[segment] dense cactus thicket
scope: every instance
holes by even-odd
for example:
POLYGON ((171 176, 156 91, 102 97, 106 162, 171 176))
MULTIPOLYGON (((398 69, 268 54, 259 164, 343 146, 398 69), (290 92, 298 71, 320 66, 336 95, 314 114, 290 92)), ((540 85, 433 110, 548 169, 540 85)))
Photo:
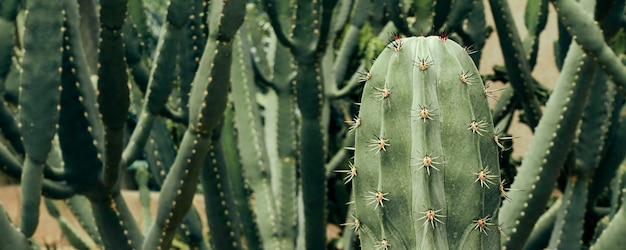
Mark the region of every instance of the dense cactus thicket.
POLYGON ((39 249, 35 238, 42 207, 57 220, 65 239, 77 249, 538 249, 618 249, 626 244, 625 169, 621 164, 625 156, 626 124, 624 111, 626 34, 624 17, 626 0, 526 0, 523 32, 518 31, 506 0, 331 0, 259 1, 157 0, 3 0, 0 9, 0 172, 21 185, 22 198, 18 220, 10 219, 0 203, 0 249, 39 249), (541 83, 532 76, 542 49, 537 41, 546 26, 548 15, 558 15, 558 39, 554 41, 555 65, 560 71, 556 83, 541 83), (504 60, 489 76, 477 71, 488 36, 498 36, 504 60), (533 133, 528 152, 521 158, 512 157, 516 142, 510 131, 515 117, 533 133), (141 224, 131 214, 120 190, 138 188, 142 205, 141 224), (156 215, 150 212, 150 190, 160 193, 156 215), (204 195, 204 209, 191 205, 194 195, 204 195), (66 206, 80 225, 71 224, 61 209, 66 206), (494 16, 495 26, 486 25, 486 15, 494 16), (496 81, 504 84, 503 89, 489 88, 496 81))

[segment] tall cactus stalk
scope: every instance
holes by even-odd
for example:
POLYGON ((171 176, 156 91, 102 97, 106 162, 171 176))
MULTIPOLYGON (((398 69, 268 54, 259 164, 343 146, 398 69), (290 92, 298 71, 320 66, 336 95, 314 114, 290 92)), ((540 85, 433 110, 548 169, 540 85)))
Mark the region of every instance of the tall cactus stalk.
POLYGON ((497 146, 493 139, 493 126, 481 79, 474 64, 463 48, 454 42, 443 37, 430 36, 395 39, 377 58, 367 76, 356 131, 355 173, 353 177, 356 209, 353 219, 364 249, 497 249, 500 244, 500 237, 497 231, 497 213, 500 203, 498 188, 500 182, 497 146))

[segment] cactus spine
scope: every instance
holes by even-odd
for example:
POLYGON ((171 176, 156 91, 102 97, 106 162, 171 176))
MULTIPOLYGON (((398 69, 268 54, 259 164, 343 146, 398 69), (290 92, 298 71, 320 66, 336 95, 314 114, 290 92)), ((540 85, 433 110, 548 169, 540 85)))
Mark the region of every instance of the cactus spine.
POLYGON ((359 118, 361 124, 355 129, 356 137, 355 167, 358 174, 353 176, 355 204, 354 223, 364 249, 386 249, 391 247, 401 249, 497 249, 500 245, 497 212, 501 200, 498 186, 500 182, 497 147, 493 139, 493 124, 482 81, 474 63, 461 46, 443 36, 397 38, 377 58, 369 72, 363 93, 359 118))

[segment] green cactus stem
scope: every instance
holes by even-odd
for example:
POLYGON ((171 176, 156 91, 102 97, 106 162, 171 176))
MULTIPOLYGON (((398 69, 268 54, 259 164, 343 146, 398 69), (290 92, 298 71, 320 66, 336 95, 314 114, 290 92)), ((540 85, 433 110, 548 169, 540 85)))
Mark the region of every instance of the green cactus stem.
POLYGON ((28 237, 32 236, 37 226, 39 218, 40 195, 43 182, 43 169, 52 145, 52 141, 57 131, 59 118, 61 83, 61 74, 63 34, 62 29, 64 17, 63 12, 63 1, 39 1, 35 0, 27 3, 27 13, 25 21, 23 71, 21 76, 19 105, 20 115, 20 128, 26 155, 21 181, 22 192, 23 196, 20 229, 28 237))
POLYGON ((500 247, 500 236, 497 229, 500 194, 497 187, 500 182, 497 146, 492 137, 494 128, 487 100, 483 92, 483 83, 473 61, 460 45, 443 37, 431 36, 403 38, 392 41, 374 62, 364 89, 359 116, 362 123, 355 130, 356 136, 354 165, 358 174, 353 177, 355 210, 354 217, 359 220, 357 229, 363 249, 385 249, 389 248, 410 249, 494 249, 500 247))

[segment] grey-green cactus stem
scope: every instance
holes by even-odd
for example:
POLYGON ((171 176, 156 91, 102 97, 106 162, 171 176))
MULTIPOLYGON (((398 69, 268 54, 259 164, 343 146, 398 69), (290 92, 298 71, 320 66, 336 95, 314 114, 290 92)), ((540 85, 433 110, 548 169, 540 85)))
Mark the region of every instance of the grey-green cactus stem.
POLYGON ((0 204, 0 232, 3 236, 0 242, 0 250, 30 249, 30 244, 27 239, 19 230, 15 225, 13 225, 8 216, 1 203, 0 204))
POLYGON ((65 200, 65 203, 80 225, 94 242, 96 244, 101 247, 103 246, 102 240, 100 235, 99 235, 95 220, 90 207, 89 201, 84 196, 80 195, 77 195, 65 200))
POLYGON ((13 50, 14 44, 16 39, 15 35, 16 33, 14 28, 15 24, 15 19, 18 13, 18 5, 19 1, 15 0, 6 0, 1 3, 0 8, 0 30, 5 31, 0 34, 0 93, 4 92, 2 85, 10 71, 11 66, 12 62, 11 57, 14 55, 13 50))
MULTIPOLYGON (((608 226, 604 229, 602 233, 595 243, 589 248, 595 250, 615 249, 619 249, 625 245, 626 245, 626 237, 623 237, 626 232, 626 227, 624 226, 626 223, 626 205, 623 203, 615 216, 611 220, 608 226)), ((621 192, 626 195, 626 190, 622 189, 621 192)), ((624 199, 624 197, 621 198, 624 199)))
POLYGON ((245 237, 248 244, 251 250, 257 250, 262 248, 263 244, 259 236, 259 232, 253 212, 253 207, 250 202, 249 188, 244 176, 244 170, 242 164, 240 154, 237 143, 238 143, 233 111, 232 103, 231 101, 225 112, 224 124, 221 137, 221 143, 224 148, 232 149, 225 151, 225 160, 227 163, 229 175, 234 201, 236 206, 240 224, 238 225, 239 229, 245 237))
POLYGON ((62 1, 28 1, 26 8, 28 13, 25 20, 23 69, 21 77, 19 106, 20 114, 20 127, 26 155, 21 181, 23 199, 22 205, 20 229, 27 237, 31 237, 36 229, 39 219, 40 196, 43 180, 43 171, 44 165, 52 146, 52 142, 58 126, 61 83, 61 71, 63 35, 62 29, 64 17, 62 1))
POLYGON ((548 0, 531 0, 526 2, 526 6, 524 14, 524 23, 528 31, 526 36, 523 41, 523 47, 527 54, 529 65, 531 70, 533 69, 536 63, 538 53, 539 43, 539 36, 546 26, 548 14, 548 0))
POLYGON ((215 130, 212 136, 208 154, 205 159, 201 177, 202 188, 205 198, 205 209, 207 217, 212 219, 209 222, 209 230, 211 243, 217 249, 243 249, 240 234, 238 227, 239 223, 236 216, 236 210, 229 181, 229 175, 224 156, 224 149, 220 142, 221 137, 220 133, 222 129, 220 124, 215 130))
POLYGON ((67 218, 60 214, 59 209, 55 201, 47 198, 44 201, 44 202, 49 214, 56 219, 60 229, 64 236, 68 241, 75 249, 85 250, 89 249, 93 247, 93 242, 90 242, 88 238, 84 237, 81 232, 78 231, 67 218))
MULTIPOLYGON (((252 192, 254 192, 257 218, 257 223, 262 242, 265 249, 282 249, 283 247, 280 242, 279 222, 274 195, 269 182, 270 175, 269 162, 264 142, 264 132, 261 126, 261 117, 257 108, 255 98, 256 88, 251 75, 246 74, 241 76, 237 76, 233 75, 233 91, 231 92, 234 105, 236 110, 234 113, 234 122, 237 129, 237 134, 238 138, 237 142, 244 174, 252 192)), ((249 61, 245 61, 241 45, 244 41, 237 39, 238 51, 234 52, 238 55, 234 64, 250 67, 249 61)), ((245 34, 245 26, 239 31, 245 34)), ((245 37, 243 34, 238 37, 245 37)))
POLYGON ((122 27, 126 18, 127 4, 127 0, 102 1, 100 11, 100 37, 98 53, 98 90, 97 94, 98 102, 98 106, 103 124, 105 129, 104 160, 104 170, 102 176, 102 180, 107 189, 113 190, 117 184, 124 145, 124 127, 128 114, 130 105, 127 68, 124 56, 124 45, 122 35, 122 27))
POLYGON ((240 0, 232 0, 227 2, 211 1, 211 33, 192 86, 192 95, 190 99, 190 114, 189 125, 184 135, 174 163, 164 183, 159 201, 159 208, 156 219, 149 231, 143 245, 143 249, 169 249, 176 229, 191 205, 191 197, 194 195, 202 164, 208 151, 211 132, 218 124, 226 107, 228 90, 230 86, 230 68, 232 57, 231 52, 234 35, 243 21, 245 10, 245 2, 240 0))
POLYGON ((543 211, 534 208, 543 207, 548 200, 559 172, 559 168, 564 162, 574 137, 590 88, 594 66, 592 59, 584 55, 575 43, 571 44, 563 69, 556 86, 546 106, 545 114, 540 121, 530 146, 531 150, 526 156, 511 188, 524 191, 510 192, 512 202, 504 204, 500 212, 500 216, 503 220, 504 231, 509 237, 504 243, 507 249, 518 249, 522 247, 529 234, 532 227, 543 211))
POLYGON ((461 46, 444 38, 431 36, 403 38, 392 42, 375 61, 363 92, 360 112, 361 124, 353 130, 356 135, 355 167, 358 174, 353 179, 355 194, 355 217, 361 223, 357 230, 360 236, 362 247, 367 249, 386 246, 410 249, 448 248, 487 249, 500 247, 500 234, 487 232, 495 228, 498 223, 497 211, 500 204, 500 195, 496 187, 499 182, 498 149, 491 135, 494 131, 487 100, 483 93, 483 85, 473 61, 461 46))
POLYGON ((140 157, 143 149, 149 136, 155 121, 155 117, 161 113, 173 89, 175 79, 176 63, 184 27, 188 21, 191 13, 189 6, 192 2, 189 0, 179 0, 170 2, 167 12, 166 23, 163 28, 157 45, 155 59, 150 75, 146 92, 145 99, 140 115, 138 123, 129 141, 128 145, 124 150, 122 157, 122 165, 127 166, 140 157))
POLYGON ((584 51, 597 59, 600 66, 615 83, 619 91, 626 96, 626 68, 624 68, 620 58, 615 53, 604 40, 604 36, 601 29, 596 25, 592 15, 585 12, 580 4, 572 0, 551 0, 555 5, 559 18, 563 23, 576 42, 580 44, 584 51))
MULTIPOLYGON (((537 221, 533 228, 531 233, 524 245, 524 250, 545 249, 548 245, 550 240, 551 232, 553 231, 554 225, 562 203, 562 199, 558 199, 545 211, 537 221)), ((509 237, 506 234, 505 237, 509 237)))
POLYGON ((538 122, 542 115, 539 103, 535 94, 534 82, 532 78, 530 67, 523 45, 518 33, 507 1, 503 0, 489 0, 496 25, 499 39, 505 61, 505 65, 507 69, 507 73, 511 76, 509 79, 516 93, 521 97, 522 106, 524 110, 524 117, 529 126, 533 130, 537 126, 538 122))
POLYGON ((138 227, 120 192, 115 192, 107 196, 90 197, 91 207, 96 223, 98 226, 98 231, 102 238, 105 249, 140 249, 142 243, 144 239, 138 227))

